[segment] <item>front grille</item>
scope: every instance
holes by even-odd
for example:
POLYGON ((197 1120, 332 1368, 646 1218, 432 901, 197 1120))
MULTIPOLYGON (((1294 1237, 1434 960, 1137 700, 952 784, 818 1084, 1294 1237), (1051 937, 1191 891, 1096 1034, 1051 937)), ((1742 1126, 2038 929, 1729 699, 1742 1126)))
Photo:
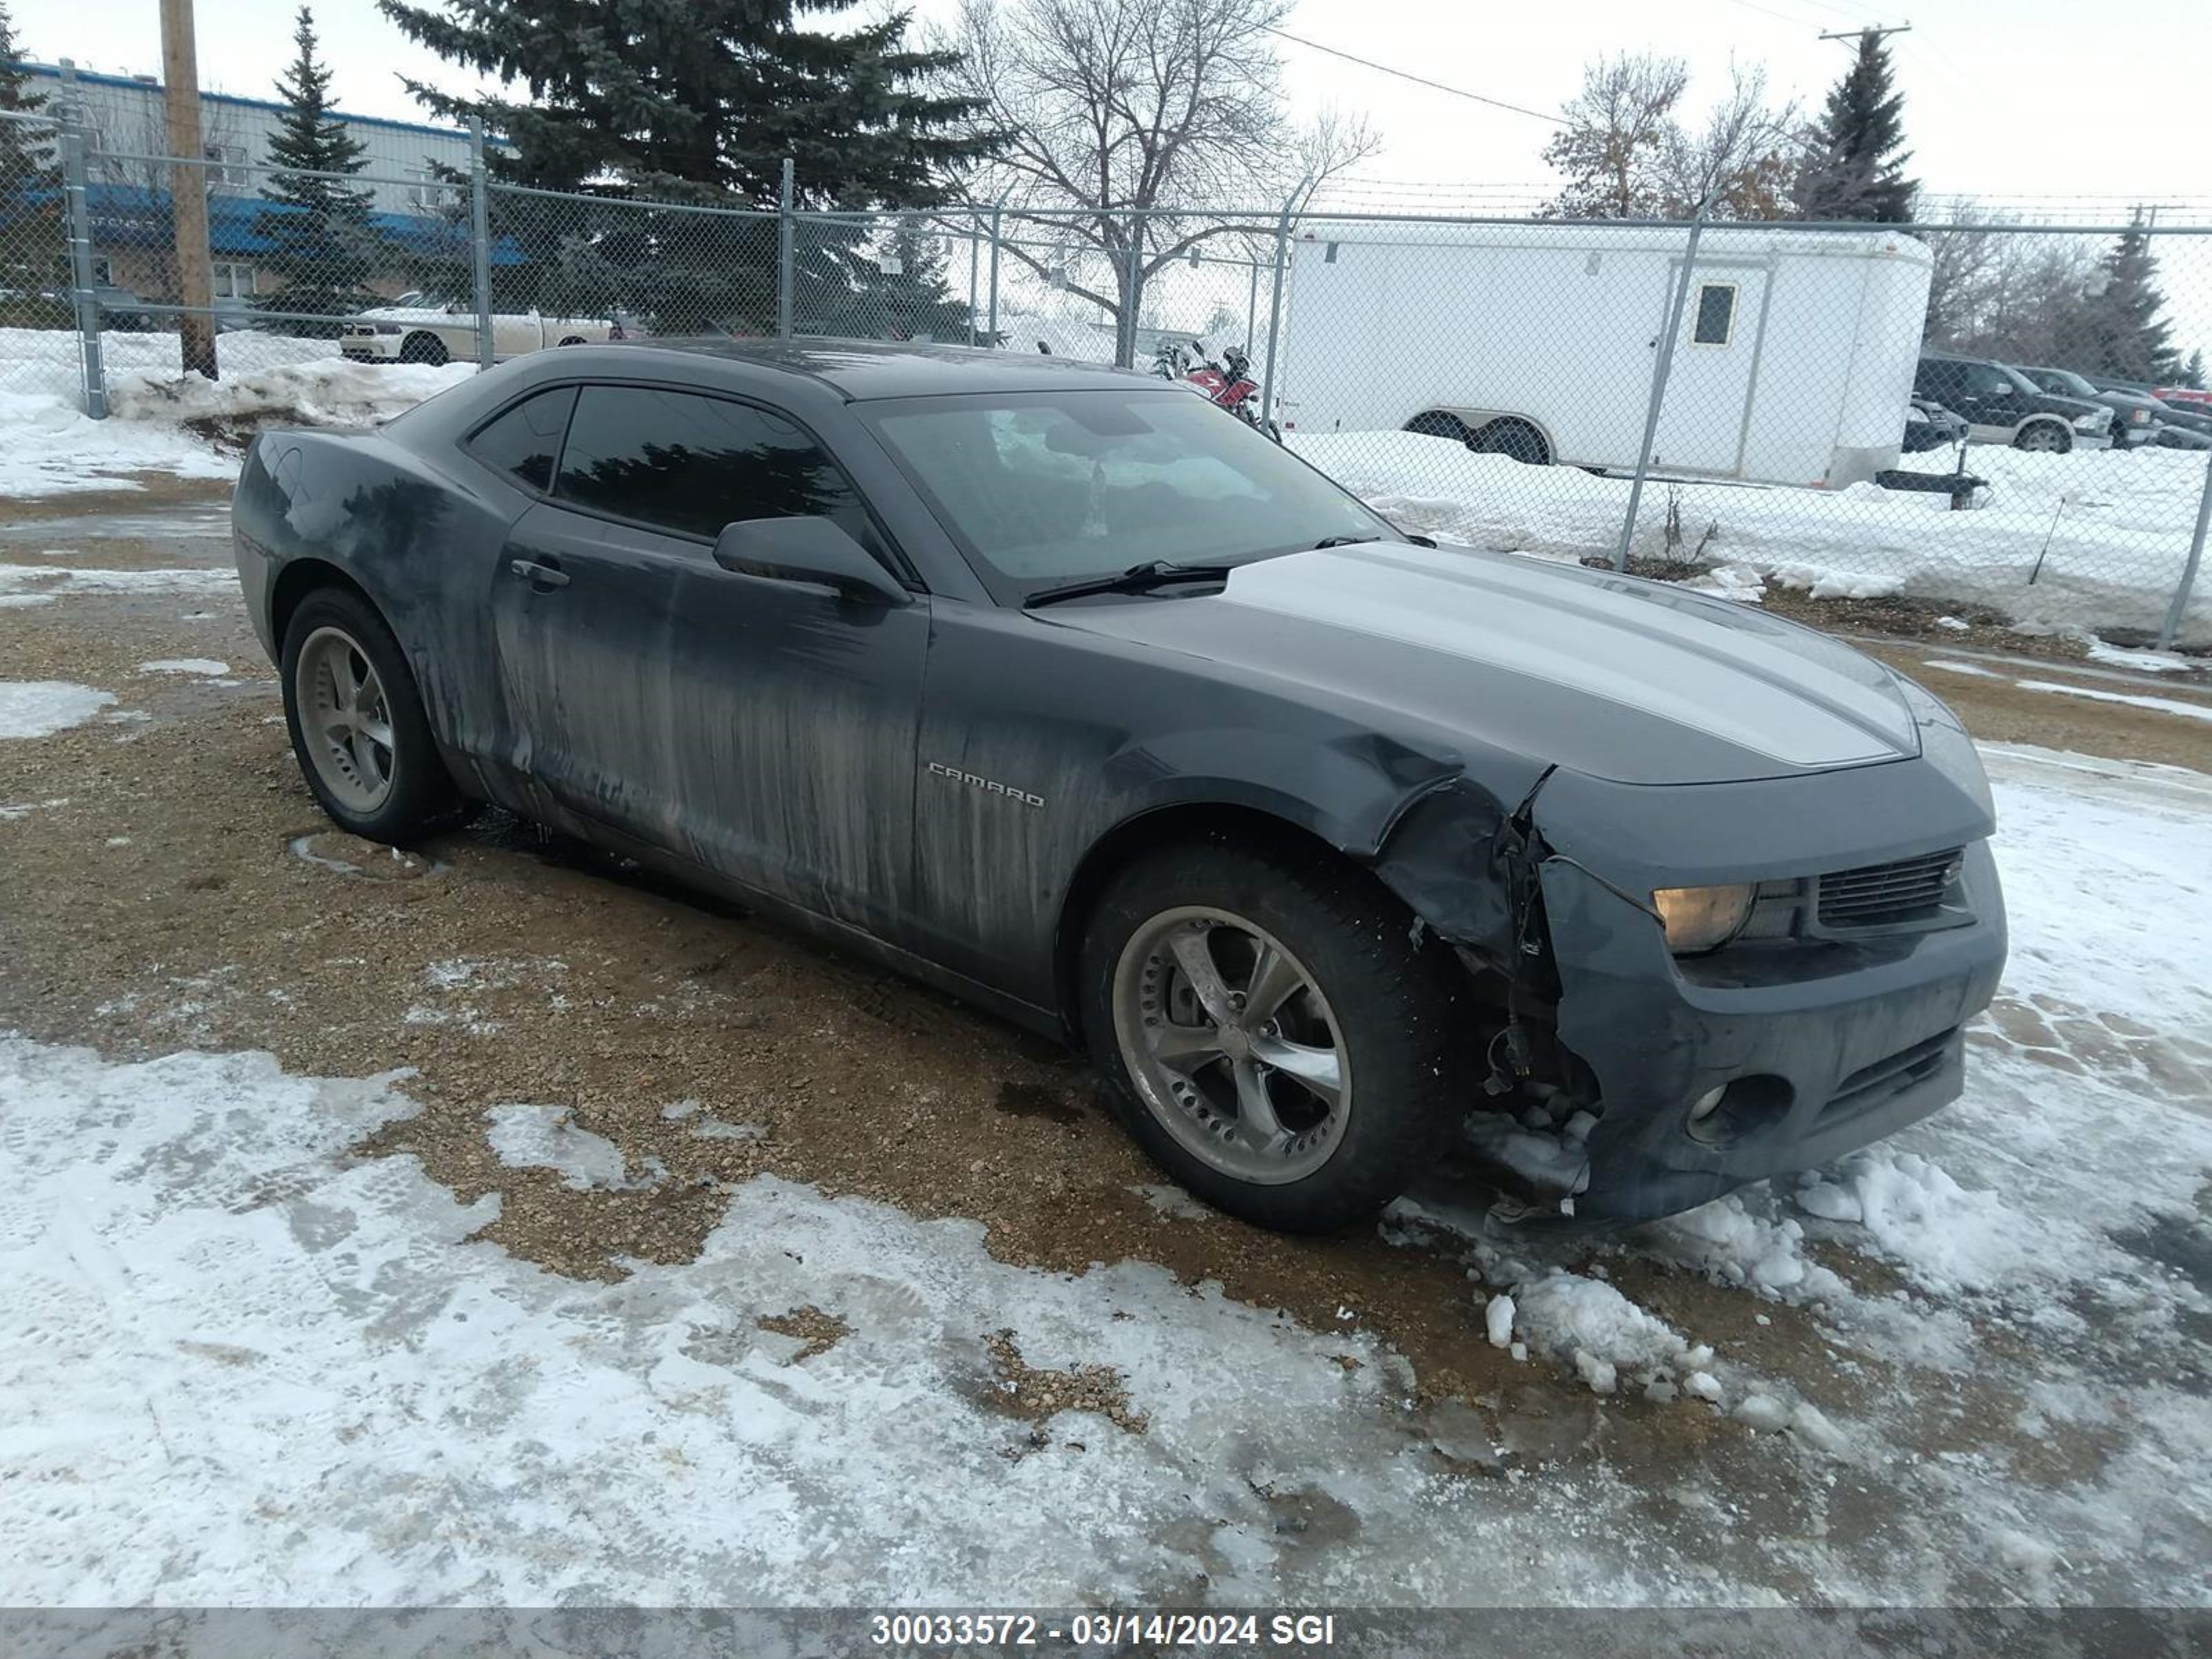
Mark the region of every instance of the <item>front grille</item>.
POLYGON ((1817 884, 1817 917, 1821 927, 1854 929, 1890 927, 1929 920, 1938 914, 1958 878, 1962 861, 1962 849, 1954 848, 1898 861, 1822 875, 1817 884))

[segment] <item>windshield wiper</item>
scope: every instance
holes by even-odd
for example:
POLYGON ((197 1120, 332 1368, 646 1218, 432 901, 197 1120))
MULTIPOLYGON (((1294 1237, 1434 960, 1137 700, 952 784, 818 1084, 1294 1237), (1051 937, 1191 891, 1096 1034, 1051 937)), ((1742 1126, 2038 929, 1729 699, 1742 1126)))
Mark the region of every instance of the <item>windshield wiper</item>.
POLYGON ((1232 568, 1226 565, 1188 565, 1156 560, 1128 568, 1119 574, 1049 586, 1030 592, 1023 602, 1027 610, 1066 599, 1101 593, 1142 593, 1186 582, 1224 581, 1232 568))
MULTIPOLYGON (((1312 545, 1316 551, 1342 546, 1388 541, 1388 537, 1374 536, 1333 535, 1323 538, 1312 545)), ((1433 539, 1423 535, 1401 532, 1402 540, 1411 544, 1432 549, 1437 545, 1433 539)))

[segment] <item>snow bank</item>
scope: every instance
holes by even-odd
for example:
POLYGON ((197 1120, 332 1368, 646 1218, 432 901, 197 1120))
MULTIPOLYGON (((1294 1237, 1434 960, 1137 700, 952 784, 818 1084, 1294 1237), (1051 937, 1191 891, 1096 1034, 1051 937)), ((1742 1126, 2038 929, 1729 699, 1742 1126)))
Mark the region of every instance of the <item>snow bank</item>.
MULTIPOLYGON (((1968 456, 1969 469, 1990 482, 1984 506, 1951 513, 1946 496, 1859 484, 1841 491, 1656 481, 1646 488, 1634 551, 1753 569, 1824 596, 1904 595, 1990 605, 2030 626, 2158 626, 2184 567, 2208 458, 2182 451, 2035 454, 1978 446, 1968 456), (1682 543, 1670 551, 1662 532, 1670 498, 1679 511, 1682 543)), ((1444 441, 1398 432, 1290 433, 1294 449, 1407 529, 1486 549, 1565 557, 1613 552, 1631 487, 1626 477, 1597 477, 1572 467, 1531 467, 1444 441)), ((2212 582, 2199 582, 2186 619, 2185 638, 2212 643, 2212 582)))
POLYGON ((137 376, 113 380, 110 390, 111 418, 174 423, 189 421, 250 422, 275 419, 301 425, 364 425, 386 420, 469 378, 476 372, 472 365, 378 365, 329 356, 289 363, 211 381, 197 374, 170 378, 137 376))
POLYGON ((82 414, 76 337, 64 331, 0 328, 0 495, 24 496, 131 487, 131 472, 155 471, 196 478, 234 478, 236 460, 181 423, 283 420, 305 424, 353 424, 384 420, 468 376, 469 366, 376 366, 349 362, 337 354, 334 342, 256 332, 226 334, 218 339, 220 381, 181 374, 178 342, 173 334, 105 333, 101 339, 112 416, 97 422, 82 414))

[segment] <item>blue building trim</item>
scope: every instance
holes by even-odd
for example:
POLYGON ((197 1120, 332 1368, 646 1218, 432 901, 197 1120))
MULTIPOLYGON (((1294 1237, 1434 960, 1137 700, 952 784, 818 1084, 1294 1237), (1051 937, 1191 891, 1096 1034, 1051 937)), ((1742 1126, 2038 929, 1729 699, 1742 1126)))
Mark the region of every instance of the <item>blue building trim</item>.
MULTIPOLYGON (((464 129, 407 122, 385 118, 350 114, 334 108, 330 116, 348 125, 467 142, 470 134, 464 129)), ((163 90, 160 82, 79 69, 74 71, 73 80, 81 84, 112 87, 158 94, 163 90)), ((277 101, 205 90, 201 93, 202 101, 282 112, 285 106, 277 101)), ((58 82, 64 78, 60 66, 26 61, 14 66, 24 74, 58 82)))
MULTIPOLYGON (((168 246, 173 235, 169 191, 95 182, 86 187, 86 206, 95 246, 168 246)), ((257 197, 210 195, 208 200, 210 253, 216 258, 250 260, 276 251, 278 244, 261 228, 265 217, 282 217, 302 210, 257 197)), ((404 254, 466 258, 471 241, 468 224, 435 216, 374 211, 368 216, 369 228, 388 246, 404 254)), ((489 253, 492 264, 510 267, 526 263, 526 257, 513 236, 495 237, 489 253)), ((43 190, 26 192, 21 201, 30 207, 60 202, 61 191, 43 190)))

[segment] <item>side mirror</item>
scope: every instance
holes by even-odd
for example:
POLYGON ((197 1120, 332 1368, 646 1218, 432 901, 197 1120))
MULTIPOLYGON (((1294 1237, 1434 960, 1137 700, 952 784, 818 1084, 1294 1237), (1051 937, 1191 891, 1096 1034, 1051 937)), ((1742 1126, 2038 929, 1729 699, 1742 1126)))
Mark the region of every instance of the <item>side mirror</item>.
POLYGON ((733 573, 769 580, 818 584, 830 587, 845 597, 889 605, 910 604, 912 595, 836 521, 824 516, 787 516, 735 521, 726 526, 718 536, 713 553, 716 564, 733 573))

